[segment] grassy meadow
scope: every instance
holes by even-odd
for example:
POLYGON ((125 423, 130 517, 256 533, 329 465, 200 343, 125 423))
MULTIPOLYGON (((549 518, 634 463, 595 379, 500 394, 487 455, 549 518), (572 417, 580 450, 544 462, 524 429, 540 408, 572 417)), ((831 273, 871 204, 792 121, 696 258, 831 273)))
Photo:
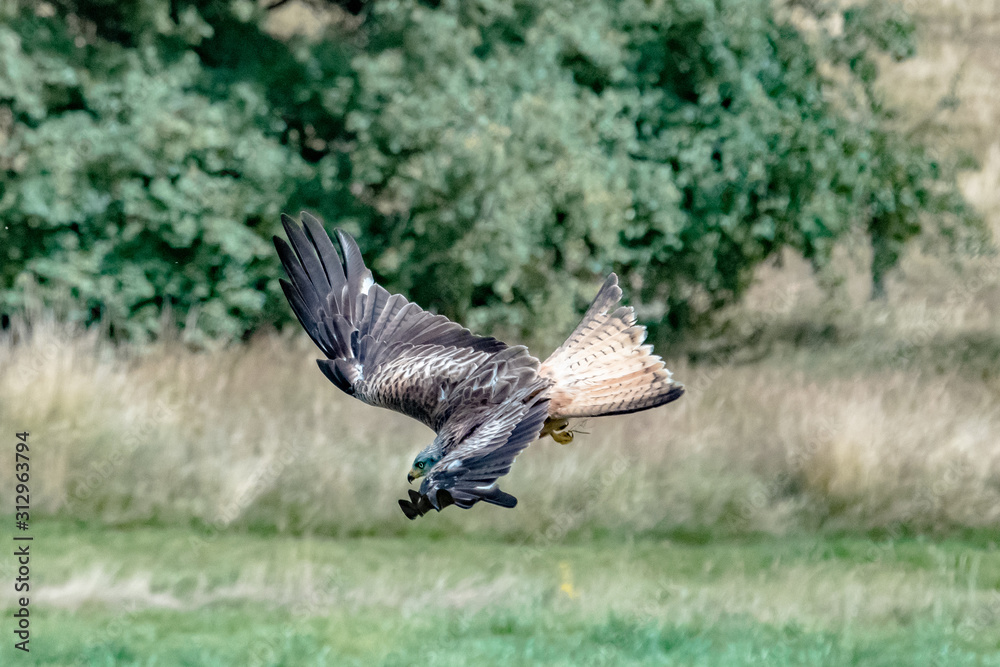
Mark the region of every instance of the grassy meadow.
MULTIPOLYGON (((103 665, 1000 665, 1000 257, 954 258, 928 244, 909 253, 889 286, 888 302, 869 303, 865 244, 846 244, 834 268, 817 277, 793 257, 762 271, 748 300, 728 313, 725 335, 668 362, 688 393, 674 405, 638 415, 589 421, 571 445, 537 442, 523 453, 501 486, 520 499, 514 511, 484 505, 406 520, 397 506, 413 456, 433 435, 411 419, 359 404, 326 381, 315 366, 316 350, 299 332, 261 334, 244 345, 197 352, 169 339, 143 350, 111 346, 95 331, 83 332, 44 316, 15 324, 0 342, 0 419, 8 442, 18 430, 31 431, 32 653, 12 651, 12 594, 3 597, 1 664, 103 665)), ((891 95, 951 149, 967 150, 980 164, 963 179, 966 193, 1000 233, 999 9, 996 3, 939 3, 920 7, 925 56, 890 68, 891 95), (954 109, 935 106, 951 90, 963 103, 954 109)), ((15 564, 0 557, 0 581, 12 582, 15 564)), ((3 507, 13 507, 12 484, 1 484, 3 507)), ((0 475, 12 479, 12 456, 3 456, 0 475)))
POLYGON ((228 532, 212 536, 180 527, 109 528, 66 521, 45 521, 34 530, 42 586, 37 596, 31 659, 6 664, 87 665, 605 665, 1000 665, 996 632, 1000 616, 1000 553, 983 541, 911 539, 879 541, 855 537, 720 539, 701 544, 670 540, 561 540, 557 543, 525 545, 498 539, 432 536, 327 538, 228 532))

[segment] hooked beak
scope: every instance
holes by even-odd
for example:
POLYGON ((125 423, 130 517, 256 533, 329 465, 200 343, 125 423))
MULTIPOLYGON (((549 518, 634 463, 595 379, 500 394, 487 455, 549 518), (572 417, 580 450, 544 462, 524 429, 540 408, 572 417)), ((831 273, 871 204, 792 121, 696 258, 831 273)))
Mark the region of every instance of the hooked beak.
POLYGON ((420 469, 413 465, 407 476, 407 481, 411 484, 417 479, 424 476, 424 471, 420 469))

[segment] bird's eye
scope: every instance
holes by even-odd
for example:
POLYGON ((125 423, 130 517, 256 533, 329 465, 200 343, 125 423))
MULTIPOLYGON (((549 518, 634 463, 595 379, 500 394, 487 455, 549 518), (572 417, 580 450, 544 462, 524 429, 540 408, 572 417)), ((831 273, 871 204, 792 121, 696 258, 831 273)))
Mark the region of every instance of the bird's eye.
POLYGON ((417 468, 422 470, 425 466, 425 463, 421 461, 422 462, 418 462, 416 465, 417 468))

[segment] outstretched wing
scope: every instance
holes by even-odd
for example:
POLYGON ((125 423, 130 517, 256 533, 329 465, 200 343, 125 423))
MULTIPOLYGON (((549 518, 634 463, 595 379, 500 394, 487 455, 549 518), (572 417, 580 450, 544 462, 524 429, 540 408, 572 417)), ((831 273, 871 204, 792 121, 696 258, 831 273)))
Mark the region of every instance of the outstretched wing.
POLYGON ((453 503, 466 509, 481 500, 504 507, 514 507, 517 502, 515 497, 500 490, 497 483, 499 477, 506 475, 518 454, 537 438, 548 414, 548 399, 542 398, 528 404, 507 403, 455 449, 438 462, 421 484, 420 492, 436 510, 453 503))
POLYGON ((399 411, 437 429, 441 424, 442 402, 475 369, 508 346, 494 338, 478 336, 442 315, 430 314, 398 294, 391 294, 374 281, 354 240, 342 230, 336 231, 340 255, 319 220, 303 211, 301 227, 284 214, 282 220, 289 242, 274 236, 274 244, 290 281, 280 280, 282 289, 302 326, 328 359, 317 362, 325 375, 342 390, 370 404, 399 411))
POLYGON ((549 381, 536 375, 537 360, 511 348, 497 357, 510 356, 508 367, 497 369, 488 367, 505 364, 489 364, 455 390, 459 396, 464 391, 474 394, 486 390, 491 392, 489 400, 475 408, 455 412, 444 426, 444 431, 455 436, 454 442, 425 478, 417 495, 411 494, 411 501, 399 501, 403 511, 411 519, 433 508, 439 510, 451 503, 467 509, 480 500, 505 507, 515 507, 517 499, 499 489, 496 479, 508 473, 516 456, 538 436, 548 414, 548 401, 545 391, 549 385, 549 381))

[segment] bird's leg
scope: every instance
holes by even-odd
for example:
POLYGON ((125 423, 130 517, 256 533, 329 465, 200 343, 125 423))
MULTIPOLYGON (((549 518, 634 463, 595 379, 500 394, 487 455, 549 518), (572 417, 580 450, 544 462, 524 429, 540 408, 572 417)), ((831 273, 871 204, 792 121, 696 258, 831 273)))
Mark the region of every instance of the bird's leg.
POLYGON ((574 432, 569 429, 569 420, 565 418, 550 418, 546 419, 538 438, 550 436, 558 443, 564 445, 568 444, 573 441, 574 432))

